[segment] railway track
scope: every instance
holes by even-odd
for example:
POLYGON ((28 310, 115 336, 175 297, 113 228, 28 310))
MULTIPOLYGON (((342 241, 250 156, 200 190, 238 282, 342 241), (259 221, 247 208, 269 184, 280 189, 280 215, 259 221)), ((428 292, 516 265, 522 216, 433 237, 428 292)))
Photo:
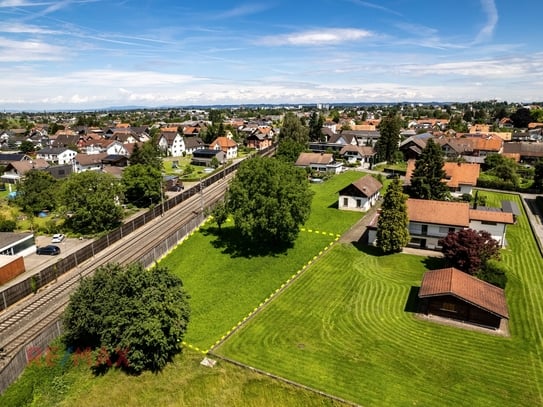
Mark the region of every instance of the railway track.
POLYGON ((34 295, 26 298, 0 314, 0 346, 2 350, 0 362, 0 371, 19 351, 45 328, 59 319, 69 301, 70 295, 77 287, 81 279, 91 275, 99 267, 111 262, 126 264, 139 261, 143 256, 152 251, 166 238, 200 215, 203 220, 202 212, 204 208, 211 205, 223 196, 229 181, 234 173, 232 172, 220 180, 204 188, 200 187, 200 191, 147 224, 136 230, 58 278, 56 282, 44 287, 34 295))

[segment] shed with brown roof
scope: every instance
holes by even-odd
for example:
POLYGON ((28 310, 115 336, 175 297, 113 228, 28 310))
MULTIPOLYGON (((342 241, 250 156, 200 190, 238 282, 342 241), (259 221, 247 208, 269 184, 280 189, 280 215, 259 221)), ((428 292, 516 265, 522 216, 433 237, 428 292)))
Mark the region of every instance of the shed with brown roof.
POLYGON ((424 313, 457 320, 468 323, 495 329, 499 329, 503 320, 507 320, 509 316, 504 290, 465 273, 455 268, 445 268, 437 270, 429 271, 424 274, 418 296, 422 301, 420 310, 424 313))

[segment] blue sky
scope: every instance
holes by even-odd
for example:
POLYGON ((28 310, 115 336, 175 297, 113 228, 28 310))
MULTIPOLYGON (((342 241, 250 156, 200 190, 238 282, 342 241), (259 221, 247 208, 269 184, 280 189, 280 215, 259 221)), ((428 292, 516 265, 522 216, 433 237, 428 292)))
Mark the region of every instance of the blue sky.
POLYGON ((504 100, 510 102, 529 102, 543 100, 543 49, 540 38, 543 1, 467 0, 444 1, 422 0, 337 0, 201 1, 0 0, 0 109, 40 110, 101 108, 120 105, 159 106, 203 104, 379 102, 504 100))

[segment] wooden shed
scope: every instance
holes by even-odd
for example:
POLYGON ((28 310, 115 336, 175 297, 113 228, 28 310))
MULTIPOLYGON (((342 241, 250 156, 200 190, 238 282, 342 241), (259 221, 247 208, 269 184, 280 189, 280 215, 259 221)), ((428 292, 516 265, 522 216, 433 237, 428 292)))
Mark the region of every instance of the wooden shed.
POLYGON ((439 316, 494 329, 500 329, 503 320, 507 320, 509 317, 504 290, 465 273, 455 268, 447 268, 425 272, 418 296, 422 300, 421 309, 422 313, 439 316))

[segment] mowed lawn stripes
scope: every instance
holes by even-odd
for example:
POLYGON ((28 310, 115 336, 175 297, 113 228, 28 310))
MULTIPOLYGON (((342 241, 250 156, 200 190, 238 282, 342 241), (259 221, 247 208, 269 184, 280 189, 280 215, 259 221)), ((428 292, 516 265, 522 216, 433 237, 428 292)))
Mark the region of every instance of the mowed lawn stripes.
MULTIPOLYGON (((533 361, 539 356, 531 343, 518 336, 506 338, 444 326, 421 320, 404 310, 411 286, 419 285, 424 269, 423 258, 406 255, 377 257, 366 254, 349 245, 337 245, 253 321, 216 351, 229 357, 367 406, 416 404, 423 405, 540 405, 539 384, 541 379, 540 364, 533 361)), ((518 304, 513 314, 527 312, 524 304, 518 304)))

